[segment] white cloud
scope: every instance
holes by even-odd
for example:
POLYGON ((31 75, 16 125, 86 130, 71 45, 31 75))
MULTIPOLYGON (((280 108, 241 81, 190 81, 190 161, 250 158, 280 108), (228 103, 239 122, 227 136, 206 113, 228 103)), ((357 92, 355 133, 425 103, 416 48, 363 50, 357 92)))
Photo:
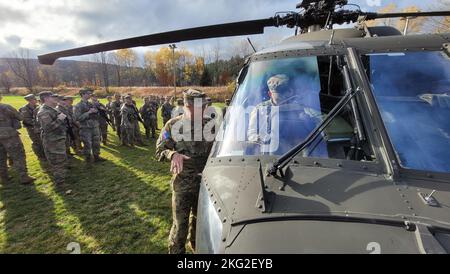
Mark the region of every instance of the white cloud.
MULTIPOLYGON (((295 6, 300 0, 184 0, 94 0, 0 0, 0 56, 6 56, 10 51, 21 47, 31 49, 33 53, 38 54, 80 46, 129 37, 212 24, 272 17, 278 11, 295 10, 295 6)), ((284 28, 268 30, 266 35, 251 37, 257 44, 275 36, 279 39, 291 35, 294 31, 284 28)), ((216 43, 213 39, 195 42, 185 43, 179 46, 198 49, 210 47, 216 43)), ((222 39, 223 44, 235 44, 247 37, 233 38, 229 41, 222 39)), ((366 0, 350 1, 356 2, 369 9, 366 0)), ((383 0, 382 5, 387 4, 383 0)))

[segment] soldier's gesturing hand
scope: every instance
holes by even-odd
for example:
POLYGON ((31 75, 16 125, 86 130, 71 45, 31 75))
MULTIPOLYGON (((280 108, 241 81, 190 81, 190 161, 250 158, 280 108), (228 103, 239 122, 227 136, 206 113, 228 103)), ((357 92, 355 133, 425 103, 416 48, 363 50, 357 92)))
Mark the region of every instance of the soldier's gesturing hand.
POLYGON ((99 111, 95 108, 91 108, 89 111, 90 114, 93 114, 98 112, 99 111))
POLYGON ((65 120, 67 116, 65 114, 61 113, 56 117, 60 120, 65 120))
POLYGON ((172 173, 177 175, 181 173, 183 169, 183 164, 184 160, 189 160, 190 158, 190 157, 177 153, 175 153, 172 158, 171 163, 171 168, 170 170, 172 173))

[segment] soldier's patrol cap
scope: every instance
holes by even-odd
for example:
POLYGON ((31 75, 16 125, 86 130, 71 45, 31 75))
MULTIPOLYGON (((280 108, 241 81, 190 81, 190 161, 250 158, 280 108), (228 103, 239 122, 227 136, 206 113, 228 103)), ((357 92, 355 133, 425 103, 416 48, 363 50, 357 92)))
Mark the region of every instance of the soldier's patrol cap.
POLYGON ((40 100, 43 100, 44 98, 51 97, 58 97, 58 95, 53 93, 50 91, 43 91, 39 93, 40 100))
POLYGON ((88 94, 92 94, 93 92, 94 91, 90 88, 82 88, 79 92, 80 95, 88 94))
POLYGON ((291 86, 290 80, 288 76, 283 74, 279 74, 272 77, 268 80, 267 84, 269 88, 269 90, 273 93, 283 93, 289 91, 289 90, 291 86))
POLYGON ((33 100, 37 99, 35 98, 37 97, 33 94, 29 94, 25 96, 24 99, 28 101, 33 100))
POLYGON ((132 99, 132 97, 129 93, 128 95, 124 96, 124 99, 132 99))
POLYGON ((183 92, 184 101, 185 105, 190 105, 194 104, 195 100, 201 99, 203 105, 207 104, 206 98, 206 94, 203 92, 198 90, 192 89, 188 89, 183 92))

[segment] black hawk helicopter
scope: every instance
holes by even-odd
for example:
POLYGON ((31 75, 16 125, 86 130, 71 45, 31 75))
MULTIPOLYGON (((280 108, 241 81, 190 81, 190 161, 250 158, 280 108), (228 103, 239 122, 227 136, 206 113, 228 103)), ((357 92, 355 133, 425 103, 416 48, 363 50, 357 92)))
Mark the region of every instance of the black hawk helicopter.
POLYGON ((203 175, 200 192, 197 223, 197 253, 450 253, 450 102, 450 34, 404 35, 392 27, 369 27, 366 22, 373 19, 431 16, 450 16, 450 11, 379 14, 346 9, 347 0, 306 0, 296 6, 300 11, 277 14, 271 18, 179 30, 88 46, 39 56, 41 64, 53 64, 58 58, 81 55, 132 47, 158 45, 192 40, 264 33, 264 28, 285 26, 296 29, 296 34, 274 47, 257 52, 248 58, 239 75, 231 106, 223 122, 203 175), (337 29, 333 26, 356 22, 353 28, 337 29))

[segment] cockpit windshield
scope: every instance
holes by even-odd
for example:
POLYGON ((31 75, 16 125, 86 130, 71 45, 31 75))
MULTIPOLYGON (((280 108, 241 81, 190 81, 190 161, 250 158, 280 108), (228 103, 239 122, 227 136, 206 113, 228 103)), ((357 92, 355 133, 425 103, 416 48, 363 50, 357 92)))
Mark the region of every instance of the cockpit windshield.
MULTIPOLYGON (((245 75, 236 92, 231 106, 227 112, 224 122, 220 131, 213 154, 214 157, 237 156, 282 155, 303 141, 323 120, 345 93, 342 77, 336 65, 337 56, 315 56, 313 57, 301 57, 256 61, 252 62, 244 71, 245 75)), ((336 119, 322 135, 302 153, 304 157, 338 158, 345 159, 354 133, 354 128, 347 112, 336 118, 336 119)))
POLYGON ((393 144, 402 168, 436 172, 450 172, 450 58, 443 52, 412 52, 406 53, 373 54, 367 57, 368 72, 379 109, 391 140, 393 144))

